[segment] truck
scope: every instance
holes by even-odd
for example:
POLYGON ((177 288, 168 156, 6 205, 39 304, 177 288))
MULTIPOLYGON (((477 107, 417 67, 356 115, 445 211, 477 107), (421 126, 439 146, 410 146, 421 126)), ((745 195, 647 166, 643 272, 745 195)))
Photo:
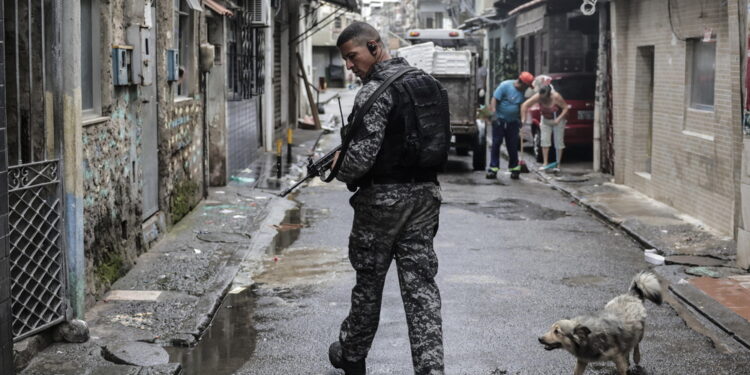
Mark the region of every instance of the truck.
POLYGON ((477 118, 478 100, 478 90, 476 84, 476 73, 479 49, 461 30, 447 29, 416 29, 408 32, 406 38, 412 45, 398 49, 395 55, 406 59, 410 64, 419 68, 432 75, 446 88, 449 97, 452 143, 457 155, 465 156, 472 152, 472 165, 474 170, 484 170, 486 166, 486 154, 487 146, 485 121, 477 118))

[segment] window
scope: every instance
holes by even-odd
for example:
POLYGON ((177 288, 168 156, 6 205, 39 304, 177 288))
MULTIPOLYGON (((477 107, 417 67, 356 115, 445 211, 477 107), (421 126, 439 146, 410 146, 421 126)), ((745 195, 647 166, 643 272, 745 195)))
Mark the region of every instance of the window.
POLYGON ((340 30, 342 27, 342 21, 341 17, 336 17, 334 23, 334 29, 336 30, 340 30))
POLYGON ((434 26, 433 18, 430 17, 426 18, 426 28, 430 29, 434 28, 433 24, 434 26))
POLYGON ((265 84, 264 71, 265 67, 264 52, 265 33, 263 28, 252 28, 245 17, 237 17, 231 18, 227 35, 227 77, 228 99, 233 101, 249 99, 254 95, 261 95, 265 84))
POLYGON ((690 39, 688 42, 688 72, 690 92, 689 101, 690 108, 712 111, 714 107, 714 92, 715 76, 716 54, 716 45, 715 41, 705 42, 699 39, 690 39))
POLYGON ((435 28, 438 29, 442 29, 443 27, 443 14, 440 12, 436 12, 435 15, 435 28))
POLYGON ((173 48, 177 49, 179 54, 179 78, 173 88, 175 97, 185 97, 189 95, 190 88, 193 81, 192 73, 193 41, 193 23, 192 10, 194 10, 196 5, 195 0, 174 0, 173 7, 174 5, 174 44, 173 48))
POLYGON ((97 0, 81 0, 81 83, 82 105, 83 118, 101 116, 101 104, 99 92, 101 87, 100 74, 101 68, 99 42, 99 18, 97 0))

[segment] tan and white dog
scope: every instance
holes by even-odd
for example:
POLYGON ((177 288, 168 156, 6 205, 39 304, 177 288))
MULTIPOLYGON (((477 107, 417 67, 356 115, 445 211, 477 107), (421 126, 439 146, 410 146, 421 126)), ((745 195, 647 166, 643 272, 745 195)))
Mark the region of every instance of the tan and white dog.
POLYGON ((551 329, 538 339, 547 351, 562 348, 574 355, 578 359, 573 375, 582 375, 588 363, 602 361, 612 361, 616 364, 618 375, 626 375, 629 364, 629 356, 632 350, 634 364, 640 364, 640 355, 639 344, 644 334, 646 312, 643 301, 647 299, 657 304, 662 302, 661 286, 655 275, 649 272, 641 272, 633 278, 628 293, 618 296, 609 301, 603 310, 595 314, 560 320, 554 323, 551 329))

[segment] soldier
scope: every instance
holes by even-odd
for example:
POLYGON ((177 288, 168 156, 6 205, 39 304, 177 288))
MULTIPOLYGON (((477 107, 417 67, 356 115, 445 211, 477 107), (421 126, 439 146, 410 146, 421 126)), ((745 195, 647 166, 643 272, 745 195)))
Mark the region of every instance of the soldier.
POLYGON ((384 283, 391 261, 395 259, 407 321, 415 374, 444 374, 440 293, 434 279, 439 265, 433 247, 433 239, 437 231, 441 195, 436 173, 444 167, 450 142, 450 126, 447 93, 433 77, 408 65, 404 58, 391 58, 375 29, 366 23, 356 22, 347 27, 336 41, 347 68, 363 80, 364 85, 357 95, 351 119, 363 108, 365 114, 362 123, 349 124, 341 130, 344 140, 349 131, 355 132, 347 151, 333 163, 340 162, 337 178, 356 191, 350 201, 354 211, 354 221, 349 240, 349 259, 356 272, 356 283, 352 291, 352 304, 349 314, 341 325, 339 337, 329 348, 329 358, 333 366, 344 370, 347 375, 366 374, 365 360, 378 327, 384 283), (405 69, 412 69, 383 91, 369 108, 364 104, 386 80, 405 69))

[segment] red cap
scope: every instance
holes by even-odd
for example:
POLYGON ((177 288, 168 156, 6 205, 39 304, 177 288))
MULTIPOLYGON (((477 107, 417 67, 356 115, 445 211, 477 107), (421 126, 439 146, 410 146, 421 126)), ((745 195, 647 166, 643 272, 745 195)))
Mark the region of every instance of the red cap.
POLYGON ((525 71, 521 73, 518 78, 519 80, 527 85, 531 85, 533 83, 534 77, 531 73, 525 71))

